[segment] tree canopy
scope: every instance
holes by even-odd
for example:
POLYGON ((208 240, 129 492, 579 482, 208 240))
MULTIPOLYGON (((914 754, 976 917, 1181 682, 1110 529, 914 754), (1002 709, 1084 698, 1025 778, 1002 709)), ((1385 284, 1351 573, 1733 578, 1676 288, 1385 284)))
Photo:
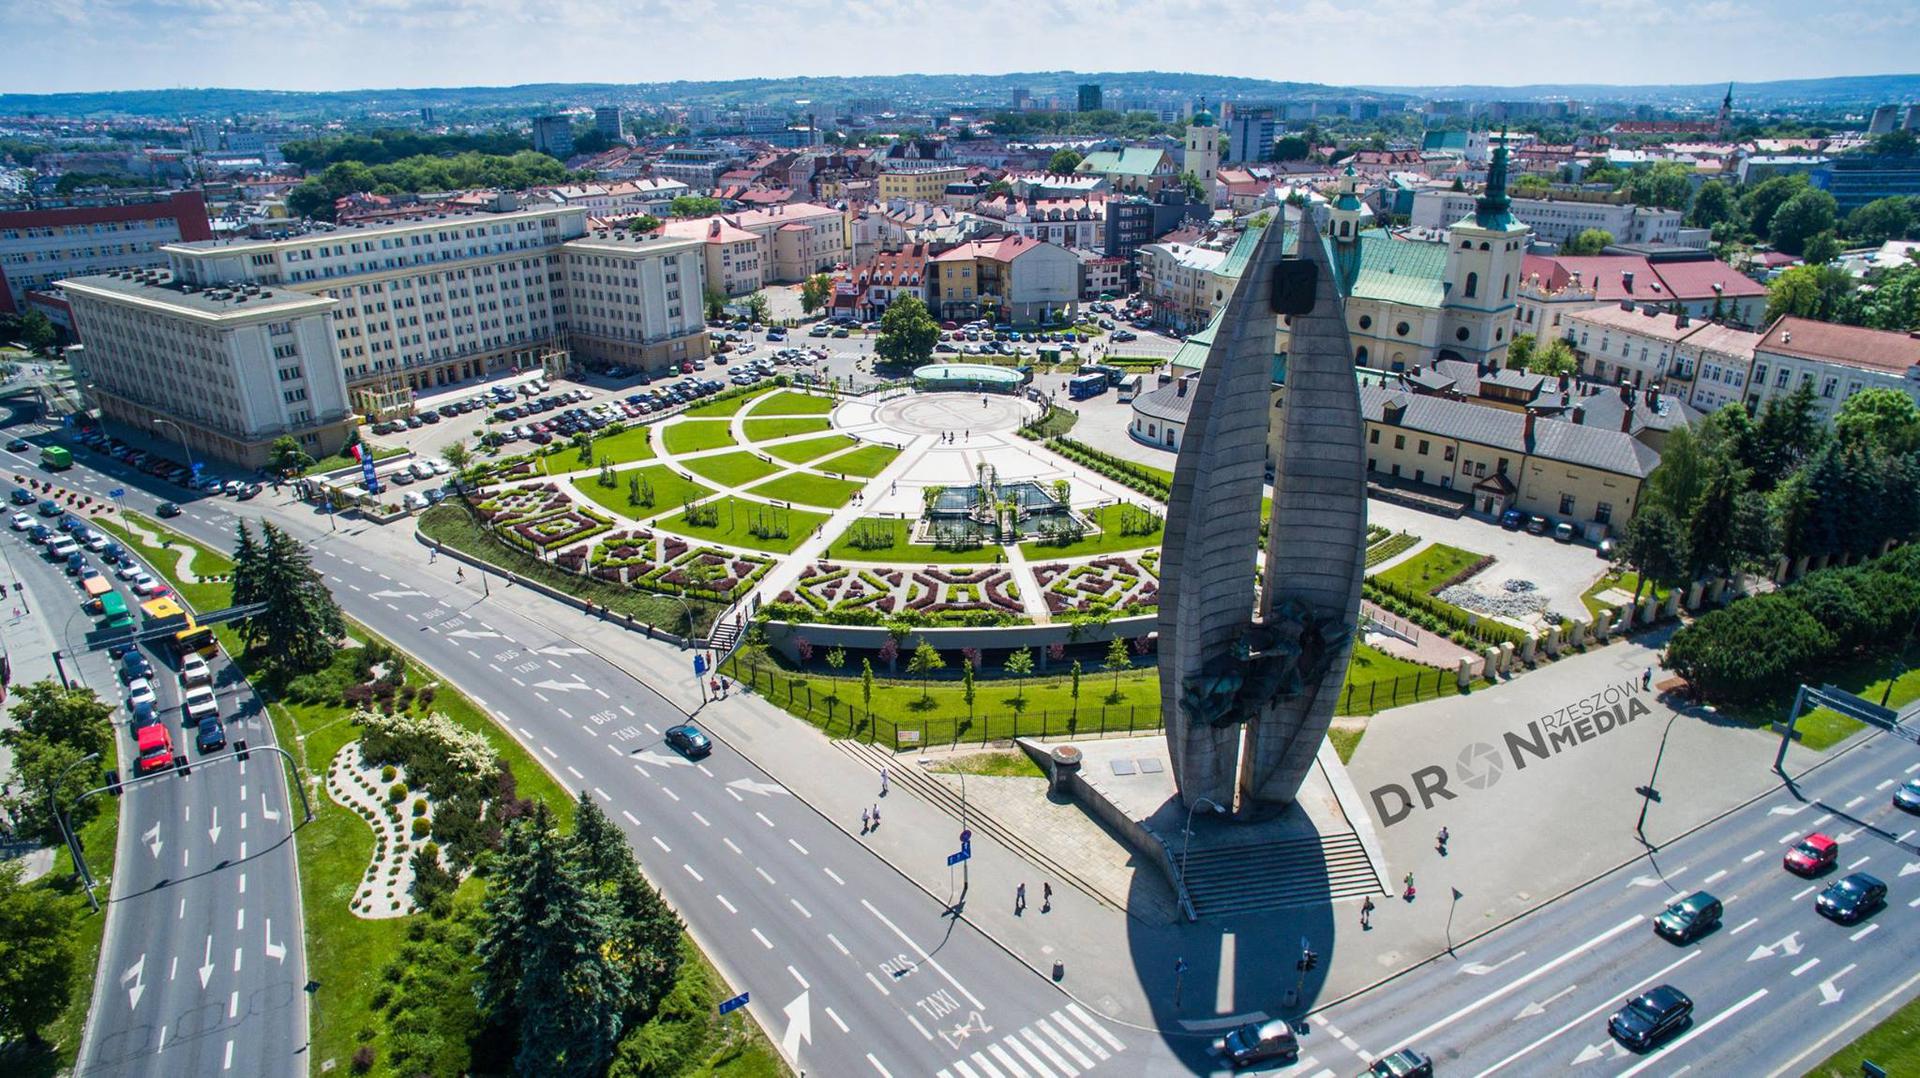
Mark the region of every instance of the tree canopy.
POLYGON ((915 296, 901 293, 891 301, 882 316, 879 336, 875 344, 875 353, 888 363, 898 366, 913 366, 925 363, 932 354, 939 337, 939 328, 923 301, 915 296))
POLYGON ((1598 228, 1588 228, 1583 230, 1564 244, 1561 253, 1568 255, 1596 255, 1615 242, 1615 238, 1609 231, 1598 228))
POLYGON ((335 200, 350 194, 377 191, 388 193, 455 190, 478 187, 517 190, 565 182, 572 175, 554 158, 525 149, 508 156, 468 151, 451 157, 420 155, 372 165, 354 158, 331 163, 288 193, 288 210, 302 216, 331 219, 335 200))
POLYGON ((1083 155, 1070 148, 1063 148, 1054 152, 1049 159, 1046 171, 1055 174, 1065 174, 1072 173, 1084 159, 1083 155))
POLYGON ((314 670, 330 661, 339 638, 345 634, 345 619, 321 576, 311 565, 311 556, 304 546, 270 522, 261 521, 261 537, 256 543, 245 520, 236 525, 233 584, 234 605, 266 604, 264 611, 243 620, 238 628, 250 652, 257 644, 278 663, 293 671, 314 670))

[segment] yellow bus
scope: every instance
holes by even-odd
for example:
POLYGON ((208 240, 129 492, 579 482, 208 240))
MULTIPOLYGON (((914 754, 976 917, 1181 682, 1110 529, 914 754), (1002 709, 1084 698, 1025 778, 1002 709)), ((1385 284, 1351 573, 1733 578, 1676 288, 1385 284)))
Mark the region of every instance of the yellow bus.
POLYGON ((178 627, 169 642, 176 659, 192 652, 210 656, 218 647, 211 627, 198 625, 192 613, 171 597, 161 597, 143 602, 141 607, 147 630, 178 627))

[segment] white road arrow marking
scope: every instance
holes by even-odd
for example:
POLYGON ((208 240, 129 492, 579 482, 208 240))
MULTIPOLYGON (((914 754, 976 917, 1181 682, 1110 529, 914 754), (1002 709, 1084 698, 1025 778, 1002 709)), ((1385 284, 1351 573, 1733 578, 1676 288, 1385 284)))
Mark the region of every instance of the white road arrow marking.
POLYGON ((552 691, 568 691, 585 690, 591 687, 586 682, 577 680, 566 682, 562 682, 555 680, 541 681, 534 684, 534 688, 552 691))
POLYGON ((1651 876, 1643 875, 1637 876, 1630 882, 1632 886, 1645 888, 1665 885, 1667 878, 1677 876, 1685 872, 1688 866, 1683 866, 1670 872, 1663 876, 1651 876))
POLYGON ((218 808, 217 805, 211 808, 212 822, 208 832, 211 841, 217 843, 221 829, 218 823, 218 808))
POLYGON ((1536 1016, 1545 1012, 1547 1005, 1577 990, 1577 985, 1570 985, 1555 994, 1537 1002, 1530 1002, 1515 1016, 1515 1020, 1536 1016))
POLYGON ((408 597, 427 597, 427 593, 418 590, 402 589, 392 589, 369 593, 370 597, 385 599, 408 597))
POLYGON ((789 1060, 797 1060, 797 1053, 800 1043, 811 1043, 809 992, 804 991, 783 1009, 789 1022, 782 1038, 782 1050, 789 1060))
POLYGON ((144 964, 146 955, 143 953, 139 959, 125 971, 120 979, 121 984, 128 989, 130 998, 129 1009, 136 1008, 139 1000, 144 991, 144 964), (133 982, 129 987, 128 983, 129 979, 133 982))
POLYGON ((1911 862, 1903 865, 1898 875, 1903 878, 1914 873, 1920 873, 1920 862, 1911 862))
POLYGON ((1759 959, 1772 957, 1777 953, 1783 953, 1789 956, 1797 955, 1801 952, 1802 947, 1797 938, 1798 934, 1796 930, 1772 944, 1756 947, 1747 960, 1751 962, 1759 959))
POLYGON ((279 811, 269 807, 266 793, 263 791, 261 800, 262 804, 262 814, 265 820, 269 822, 275 822, 280 819, 280 815, 279 811))
POLYGON ((1470 975, 1481 976, 1491 973, 1525 956, 1526 952, 1522 950, 1497 963, 1492 964, 1472 963, 1462 967, 1462 972, 1470 975))
POLYGON ((215 967, 211 960, 211 954, 212 940, 210 934, 206 941, 206 949, 203 964, 198 970, 201 984, 204 991, 215 967))
POLYGON ((266 918, 264 927, 265 951, 267 957, 283 964, 287 950, 285 943, 277 944, 271 940, 271 920, 266 918))
POLYGON ((157 821, 151 828, 143 833, 143 837, 150 850, 153 857, 159 857, 164 844, 160 838, 161 824, 157 821))
POLYGON ((1820 983, 1819 988, 1823 997, 1821 1006, 1839 1002, 1845 993, 1836 987, 1834 982, 1840 977, 1856 968, 1856 964, 1849 964, 1820 983))
POLYGON ((568 646, 548 646, 532 649, 535 653, 558 656, 583 655, 588 653, 587 649, 568 646))
POLYGON ((1776 806, 1769 810, 1769 815, 1776 816, 1789 816, 1794 815, 1804 810, 1807 806, 1805 804, 1796 806, 1776 806))
POLYGON ((446 632, 446 636, 457 639, 472 639, 495 638, 504 639, 503 634, 488 630, 476 630, 463 628, 446 632))
POLYGON ((687 761, 675 756, 670 756, 648 750, 632 754, 632 759, 638 762, 654 766, 671 767, 688 767, 693 766, 687 761))
POLYGON ((1572 1061, 1572 1065, 1579 1065, 1602 1057, 1607 1052, 1608 1044, 1604 1043, 1595 1045, 1587 1045, 1572 1061))
POLYGON ((776 783, 766 783, 744 778, 731 781, 726 784, 730 788, 762 796, 783 795, 790 793, 787 789, 776 783))

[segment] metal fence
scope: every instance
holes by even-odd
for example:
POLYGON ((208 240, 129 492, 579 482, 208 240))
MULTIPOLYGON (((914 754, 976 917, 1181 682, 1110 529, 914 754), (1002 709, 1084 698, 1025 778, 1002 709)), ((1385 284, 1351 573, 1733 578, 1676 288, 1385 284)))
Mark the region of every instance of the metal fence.
POLYGON ((1344 689, 1336 713, 1343 715, 1366 715, 1385 709, 1458 693, 1457 673, 1442 669, 1427 671, 1357 684, 1349 682, 1344 689))

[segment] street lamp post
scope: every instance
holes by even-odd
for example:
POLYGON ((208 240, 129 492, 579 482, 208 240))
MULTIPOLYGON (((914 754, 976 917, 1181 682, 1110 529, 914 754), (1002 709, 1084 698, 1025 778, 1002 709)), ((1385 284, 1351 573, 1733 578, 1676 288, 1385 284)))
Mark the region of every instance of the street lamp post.
POLYGON ((187 459, 187 465, 190 474, 197 478, 190 447, 187 441, 185 430, 181 425, 172 420, 164 418, 156 418, 152 421, 155 426, 172 426, 178 434, 187 459))
POLYGON ((1640 790, 1643 797, 1643 801, 1636 824, 1636 835, 1643 845, 1648 845, 1644 832, 1644 825, 1651 803, 1658 795, 1655 784, 1659 767, 1664 755, 1664 751, 1672 725, 1684 713, 1676 709, 1669 719, 1663 731, 1648 781, 1640 790))
POLYGON ((1190 899, 1186 894, 1187 857, 1190 850, 1191 840, 1191 827, 1194 814, 1202 805, 1208 806, 1209 811, 1228 812, 1228 809, 1209 798, 1199 797, 1190 807, 1183 830, 1184 839, 1180 863, 1180 889, 1182 893, 1182 899, 1190 905, 1190 899))
POLYGON ((61 810, 58 796, 65 779, 75 766, 100 759, 100 753, 96 752, 71 763, 61 772, 52 785, 49 800, 59 828, 73 858, 76 872, 80 875, 93 911, 99 912, 99 903, 93 892, 93 882, 80 849, 77 838, 61 810))

